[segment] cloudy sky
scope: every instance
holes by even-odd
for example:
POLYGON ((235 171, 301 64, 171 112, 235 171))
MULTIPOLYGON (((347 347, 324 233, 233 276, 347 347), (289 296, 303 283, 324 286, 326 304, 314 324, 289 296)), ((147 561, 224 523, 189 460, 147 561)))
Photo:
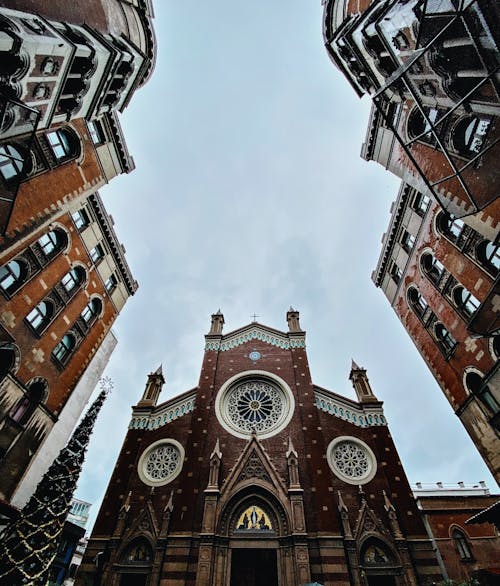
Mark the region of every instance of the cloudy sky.
POLYGON ((115 387, 99 418, 76 496, 92 502, 95 516, 113 468, 130 419, 131 406, 141 398, 147 375, 162 362, 167 381, 162 395, 163 401, 197 385, 210 314, 222 308, 226 333, 249 323, 255 311, 261 323, 286 331, 285 314, 290 305, 300 311, 302 328, 307 331, 308 356, 314 383, 354 399, 348 375, 352 358, 367 369, 374 392, 385 404, 385 412, 410 482, 486 482, 493 489, 494 481, 381 291, 369 279, 378 259, 381 237, 388 224, 390 203, 395 199, 399 181, 377 164, 359 158, 368 118, 369 100, 360 100, 329 60, 322 44, 320 1, 259 2, 155 0, 158 61, 151 81, 137 93, 122 119, 125 135, 138 169, 130 175, 121 177, 101 191, 140 287, 116 323, 117 346, 105 375, 112 377, 115 387))

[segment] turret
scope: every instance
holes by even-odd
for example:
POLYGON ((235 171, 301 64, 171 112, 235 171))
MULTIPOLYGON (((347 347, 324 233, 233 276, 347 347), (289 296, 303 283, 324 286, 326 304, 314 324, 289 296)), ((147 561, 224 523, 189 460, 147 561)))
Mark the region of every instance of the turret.
POLYGON ((208 335, 221 335, 224 323, 224 317, 220 309, 216 313, 211 315, 211 327, 208 335))
POLYGON ((157 406, 159 395, 165 382, 162 370, 162 365, 160 365, 156 371, 148 375, 148 378, 142 399, 139 401, 138 406, 149 407, 157 406))
POLYGON ((299 318, 299 312, 290 307, 290 308, 286 315, 287 323, 288 321, 289 332, 302 332, 300 325, 299 318))
POLYGON ((357 365, 353 359, 352 361, 351 370, 349 378, 352 382, 353 386, 358 398, 359 402, 371 402, 378 401, 371 388, 365 369, 357 365))

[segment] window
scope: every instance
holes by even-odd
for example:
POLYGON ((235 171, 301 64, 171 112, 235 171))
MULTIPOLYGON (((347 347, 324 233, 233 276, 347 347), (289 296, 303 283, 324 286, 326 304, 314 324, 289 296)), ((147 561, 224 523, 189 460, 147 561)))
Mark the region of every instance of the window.
POLYGON ((38 379, 30 384, 27 392, 21 398, 14 407, 10 413, 10 418, 22 425, 26 424, 39 404, 43 403, 47 395, 48 389, 47 382, 43 379, 38 379))
POLYGON ((85 270, 81 267, 74 267, 62 278, 61 283, 64 288, 68 293, 80 285, 84 280, 86 275, 85 270))
POLYGON ((59 363, 64 364, 68 360, 76 345, 76 342, 74 336, 70 334, 65 334, 62 339, 53 350, 52 355, 59 363))
POLYGON ((432 253, 427 252, 422 255, 421 260, 421 265, 423 270, 434 284, 438 284, 441 278, 445 272, 445 269, 441 262, 434 257, 432 253))
POLYGON ((428 303, 426 301, 420 293, 417 288, 412 286, 408 290, 408 300, 409 304, 413 309, 418 316, 422 317, 428 307, 428 303))
POLYGON ((0 173, 5 181, 9 181, 22 173, 24 166, 24 159, 20 152, 13 146, 9 144, 0 146, 0 173))
POLYGON ((480 301, 471 293, 463 286, 457 286, 453 291, 452 297, 455 304, 461 313, 468 317, 472 316, 476 312, 480 305, 480 301))
POLYGON ((112 273, 109 278, 105 281, 105 288, 108 293, 111 293, 116 287, 118 283, 116 276, 112 273))
POLYGON ((54 313, 54 308, 51 302, 42 301, 26 316, 26 320, 29 324, 36 332, 40 332, 49 324, 52 317, 54 313))
POLYGON ((390 274, 394 282, 397 284, 400 282, 403 276, 403 271, 394 263, 393 262, 390 270, 390 274))
POLYGON ((449 354, 453 351, 457 344, 456 340, 444 326, 444 325, 438 322, 434 327, 435 337, 441 349, 445 354, 449 354))
POLYGON ((105 135, 103 130, 102 125, 99 121, 92 120, 87 122, 89 133, 91 137, 93 144, 97 146, 103 144, 105 141, 105 135))
POLYGON ((417 193, 413 201, 412 208, 420 215, 425 215, 430 203, 430 198, 422 193, 417 193))
POLYGON ((459 554, 461 560, 472 560, 472 554, 467 540, 463 532, 455 528, 452 532, 452 538, 455 544, 455 546, 459 554))
POLYGON ((76 157, 79 152, 79 144, 77 139, 71 131, 66 128, 61 128, 54 131, 51 131, 46 134, 49 144, 54 155, 59 162, 67 159, 76 157))
POLYGON ((65 241, 66 239, 61 231, 57 230, 53 230, 45 234, 40 238, 38 239, 38 243, 43 253, 47 257, 51 257, 62 248, 66 243, 65 241))
POLYGON ((453 146, 458 153, 465 156, 471 156, 480 153, 488 131, 491 121, 489 117, 473 117, 469 116, 459 121, 453 129, 452 134, 452 140, 453 146))
POLYGON ((101 259, 102 259, 104 255, 104 251, 101 245, 97 244, 95 247, 90 250, 90 257, 93 262, 96 263, 101 259))
POLYGON ((0 268, 0 288, 7 293, 12 293, 24 282, 27 276, 27 269, 25 264, 16 260, 12 260, 4 266, 0 268))
POLYGON ((74 222, 77 229, 81 231, 90 224, 90 220, 86 210, 82 208, 82 209, 78 210, 72 214, 72 218, 74 222))
POLYGON ((415 236, 414 236, 407 231, 405 230, 402 234, 401 241, 402 247, 409 253, 413 249, 415 242, 415 236))
POLYGON ((84 309, 81 314, 82 319, 88 324, 94 321, 100 312, 102 308, 102 304, 100 300, 96 298, 92 298, 89 302, 84 309))
POLYGON ((442 233, 454 242, 457 242, 463 233, 465 228, 465 224, 462 220, 444 212, 440 212, 437 219, 437 226, 440 232, 442 233))
POLYGON ((484 377, 477 372, 473 371, 468 371, 465 376, 465 386, 469 393, 479 398, 479 400, 494 414, 500 413, 500 407, 497 401, 491 392, 490 387, 484 382, 484 377))
POLYGON ((476 258, 489 272, 496 276, 500 270, 500 244, 495 244, 488 240, 484 240, 476 247, 476 258))
POLYGON ((421 110, 415 107, 410 114, 408 120, 408 135, 410 139, 414 139, 425 142, 431 145, 436 145, 436 138, 434 133, 438 133, 439 129, 435 127, 442 114, 440 111, 434 108, 424 108, 426 118, 421 110))

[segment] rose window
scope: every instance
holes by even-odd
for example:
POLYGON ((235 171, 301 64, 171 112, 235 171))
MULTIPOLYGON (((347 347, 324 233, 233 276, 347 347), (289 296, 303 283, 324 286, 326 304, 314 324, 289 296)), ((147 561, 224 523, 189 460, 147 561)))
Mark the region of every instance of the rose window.
POLYGON ((359 445, 353 444, 349 442, 342 442, 336 446, 333 452, 334 462, 338 470, 347 476, 354 478, 359 478, 364 476, 368 470, 369 464, 366 451, 362 449, 359 445))
POLYGON ((145 473, 153 480, 163 480, 169 477, 176 470, 180 456, 178 450, 172 445, 165 445, 157 448, 150 453, 145 464, 145 473))
POLYGON ((368 446, 362 441, 355 438, 340 437, 330 443, 327 454, 329 464, 332 470, 338 477, 346 482, 353 484, 363 484, 370 481, 376 473, 376 462, 374 454, 368 446))
POLYGON ((173 480, 179 473, 182 467, 183 459, 183 448, 174 440, 161 440, 151 445, 143 454, 140 459, 138 471, 142 481, 151 486, 163 485, 173 480))
POLYGON ((222 388, 217 398, 216 414, 221 424, 230 432, 241 437, 249 436, 253 432, 265 437, 273 435, 286 426, 293 412, 293 398, 288 390, 271 380, 246 378, 222 388))

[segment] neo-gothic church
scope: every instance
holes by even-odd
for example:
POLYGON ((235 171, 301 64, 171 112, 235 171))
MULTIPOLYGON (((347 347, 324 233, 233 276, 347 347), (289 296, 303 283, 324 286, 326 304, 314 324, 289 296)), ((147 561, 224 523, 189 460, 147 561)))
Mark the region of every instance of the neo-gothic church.
POLYGON ((282 332, 255 322, 223 335, 224 318, 220 311, 212 316, 198 386, 161 404, 159 398, 164 380, 161 368, 149 375, 144 393, 136 406, 81 567, 77 584, 118 586, 300 586, 316 582, 324 586, 359 585, 379 586, 428 585, 441 579, 438 564, 388 428, 381 402, 374 396, 365 371, 353 362, 350 377, 358 398, 357 402, 315 385, 309 371, 304 332, 299 325, 299 313, 292 309, 287 314, 288 332, 282 332))

